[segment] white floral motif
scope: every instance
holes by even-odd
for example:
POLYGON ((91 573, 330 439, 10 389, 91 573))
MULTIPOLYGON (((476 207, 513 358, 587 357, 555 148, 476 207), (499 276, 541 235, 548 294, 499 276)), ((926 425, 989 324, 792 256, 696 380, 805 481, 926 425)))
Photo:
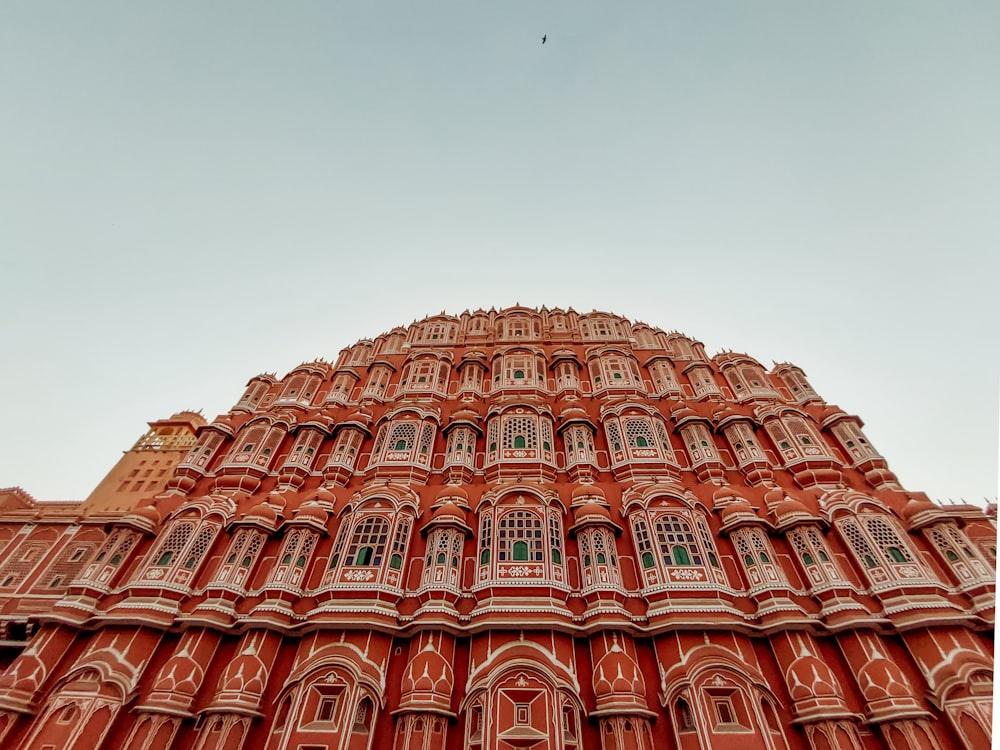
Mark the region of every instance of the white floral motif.
POLYGON ((354 581, 371 581, 375 576, 373 572, 369 570, 358 570, 356 571, 345 571, 343 575, 343 580, 354 581))
POLYGON ((669 572, 672 579, 679 580, 698 581, 703 580, 704 576, 703 571, 692 569, 675 569, 669 572))
POLYGON ((500 567, 500 575, 509 575, 515 577, 520 577, 541 576, 544 572, 543 568, 539 566, 532 568, 528 566, 512 566, 509 568, 500 567))

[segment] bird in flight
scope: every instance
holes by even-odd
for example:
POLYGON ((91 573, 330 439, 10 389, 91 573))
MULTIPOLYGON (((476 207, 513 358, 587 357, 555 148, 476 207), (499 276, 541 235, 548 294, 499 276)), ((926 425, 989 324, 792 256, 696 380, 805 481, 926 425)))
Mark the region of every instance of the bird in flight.
POLYGON ((543 35, 542 39, 542 43, 543 45, 546 43, 547 35, 543 35))

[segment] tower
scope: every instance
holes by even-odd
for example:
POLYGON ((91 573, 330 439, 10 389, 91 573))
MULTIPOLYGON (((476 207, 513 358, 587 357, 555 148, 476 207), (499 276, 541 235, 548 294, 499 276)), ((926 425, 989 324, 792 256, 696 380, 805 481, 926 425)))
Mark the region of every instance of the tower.
POLYGON ((84 501, 82 511, 88 515, 106 512, 117 512, 130 510, 141 498, 157 494, 164 488, 174 468, 193 445, 198 428, 206 424, 202 414, 182 410, 169 418, 148 422, 149 428, 122 457, 84 501))

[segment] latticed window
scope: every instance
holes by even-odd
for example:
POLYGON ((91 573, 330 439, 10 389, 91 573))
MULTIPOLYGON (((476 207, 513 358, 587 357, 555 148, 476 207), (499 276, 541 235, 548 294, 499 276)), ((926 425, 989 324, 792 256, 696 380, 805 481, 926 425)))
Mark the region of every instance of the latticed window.
POLYGON ((257 406, 268 391, 270 387, 268 383, 258 381, 250 384, 234 408, 242 408, 252 410, 257 406))
POLYGON ((961 586, 995 582, 995 569, 974 546, 970 539, 952 522, 935 524, 924 532, 937 549, 959 581, 961 586))
POLYGON ((789 431, 800 446, 803 453, 810 455, 818 454, 823 452, 820 447, 820 440, 809 428, 803 419, 794 417, 789 417, 784 420, 788 427, 789 431))
POLYGON ((581 425, 569 427, 563 434, 567 464, 572 465, 583 463, 591 464, 595 462, 595 447, 593 439, 593 435, 589 429, 581 425))
POLYGON ((537 338, 538 324, 535 319, 524 316, 508 317, 504 322, 504 336, 508 339, 532 339, 537 338))
POLYGON ((543 417, 540 421, 542 444, 541 446, 544 460, 552 461, 552 452, 553 436, 551 423, 548 419, 543 417))
POLYGON ((895 581, 930 580, 920 563, 916 561, 909 546, 888 518, 875 514, 860 514, 853 518, 845 518, 838 520, 836 524, 874 585, 895 581))
POLYGON ((95 558, 94 562, 118 566, 134 545, 138 537, 137 533, 121 530, 115 530, 107 540, 95 558))
POLYGON ((198 522, 191 520, 182 520, 174 523, 163 542, 148 559, 150 560, 143 574, 143 579, 155 581, 160 580, 170 581, 176 584, 189 584, 203 562, 218 533, 220 526, 217 522, 198 522))
POLYGON ((417 457, 418 461, 424 463, 428 462, 432 447, 435 431, 434 425, 430 423, 425 423, 421 430, 419 452, 417 457))
POLYGON ((492 517, 487 514, 482 516, 480 526, 479 543, 480 541, 479 565, 487 565, 491 562, 492 540, 492 517))
POLYGON ((238 465, 250 465, 267 468, 272 460, 273 456, 285 435, 285 429, 278 425, 271 426, 258 424, 247 428, 244 432, 237 436, 234 446, 227 459, 228 463, 238 465))
POLYGON ((718 582, 724 583, 725 579, 715 546, 714 539, 704 519, 697 515, 695 519, 695 524, 709 563, 718 582))
POLYGON ((402 516, 398 519, 389 562, 389 568, 396 571, 401 570, 405 559, 409 538, 410 524, 410 520, 408 516, 402 516))
POLYGON ((224 557, 224 561, 215 575, 215 582, 242 585, 247 581, 250 572, 263 546, 265 534, 257 529, 243 528, 235 534, 224 557))
POLYGON ((402 452, 409 453, 416 441, 417 427, 417 422, 401 422, 393 425, 388 436, 388 452, 389 456, 398 452, 402 452))
POLYGON ((483 387, 484 371, 482 366, 477 363, 468 363, 470 364, 460 365, 461 381, 461 390, 466 391, 481 392, 483 387))
POLYGON ((349 520, 345 520, 341 525, 337 535, 330 559, 329 570, 333 571, 339 564, 349 536, 349 529, 350 525, 349 520))
POLYGON ((337 373, 332 380, 330 389, 326 398, 326 402, 345 403, 350 401, 353 390, 358 378, 353 372, 348 371, 337 373))
POLYGON ((800 453, 799 447, 794 442, 784 427, 782 423, 777 420, 769 420, 765 427, 772 440, 782 454, 787 459, 792 459, 798 457, 800 453))
POLYGON ((153 566, 162 567, 170 566, 178 555, 185 549, 195 528, 195 522, 182 522, 175 524, 160 546, 151 558, 153 566))
POLYGON ((205 469, 223 443, 225 436, 213 431, 204 432, 182 461, 180 465, 205 469))
POLYGON ((637 348, 642 348, 646 349, 653 348, 658 348, 659 344, 657 337, 656 332, 647 328, 636 328, 632 331, 636 339, 637 348))
POLYGON ((830 429, 838 439, 842 446, 848 453, 853 461, 861 461, 870 457, 878 457, 878 453, 868 442, 855 423, 847 421, 841 421, 830 429))
POLYGON ((287 535, 280 551, 278 561, 272 570, 270 579, 272 583, 289 583, 295 585, 302 580, 318 535, 315 531, 303 529, 296 529, 287 535))
POLYGON ((629 446, 634 449, 638 448, 641 449, 651 448, 655 450, 656 446, 652 430, 648 422, 640 419, 631 419, 625 421, 625 428, 626 440, 629 446))
POLYGON ((886 520, 877 516, 872 516, 861 521, 875 542, 882 550, 888 562, 900 563, 913 561, 907 546, 898 534, 886 520))
POLYGON ((444 586, 452 588, 457 587, 462 548, 464 537, 463 532, 456 529, 437 528, 433 530, 428 537, 424 570, 422 580, 423 586, 444 586))
POLYGON ((696 366, 689 369, 688 376, 696 396, 717 395, 721 393, 710 369, 704 366, 696 366))
POLYGON ((535 426, 535 420, 534 416, 515 417, 511 416, 504 420, 503 433, 503 445, 504 449, 538 448, 538 437, 535 426))
POLYGON ((496 460, 498 456, 499 434, 499 420, 495 419, 490 421, 488 428, 487 438, 488 444, 488 460, 496 460))
POLYGON ((474 466, 475 434, 470 428, 460 427, 452 430, 448 437, 448 445, 445 465, 459 465, 474 466))
POLYGON ((499 519, 497 529, 497 562, 544 562, 544 544, 542 520, 536 513, 524 510, 506 511, 499 519))
POLYGON ((344 563, 348 566, 381 566, 383 561, 388 540, 389 530, 389 523, 384 517, 376 515, 366 515, 356 527, 348 549, 344 563))
POLYGON ((682 434, 685 438, 692 462, 697 464, 717 458, 713 439, 704 425, 695 424, 682 427, 682 434))
POLYGON ((364 436, 358 431, 353 429, 344 429, 339 434, 335 446, 328 459, 328 464, 337 465, 341 465, 349 468, 353 468, 364 436))
POLYGON ((673 393, 679 393, 681 390, 672 367, 667 360, 660 359, 649 364, 649 369, 654 388, 654 392, 658 395, 663 395, 673 393))
POLYGON ((276 402, 278 404, 285 402, 309 403, 314 393, 319 380, 317 376, 309 376, 303 373, 299 373, 291 377, 276 402))
POLYGON ((323 438, 322 434, 312 429, 308 429, 303 431, 298 437, 285 462, 288 465, 296 465, 308 468, 311 466, 315 458, 316 453, 323 438))
POLYGON ((867 570, 875 569, 880 567, 879 557, 875 551, 869 543, 869 541, 858 523, 851 521, 846 521, 839 524, 839 527, 844 534, 849 544, 853 549, 860 561, 867 570))
POLYGON ((368 398, 374 398, 379 399, 383 398, 387 389, 391 375, 391 369, 384 365, 374 365, 370 371, 368 381, 364 388, 364 396, 368 398))
POLYGON ((656 561, 652 549, 651 539, 648 527, 645 518, 640 515, 633 516, 632 523, 633 534, 637 552, 639 554, 641 565, 643 569, 651 569, 656 567, 656 561))
POLYGON ((197 568, 205 556, 213 540, 218 529, 214 526, 203 526, 198 532, 193 542, 184 552, 182 556, 182 567, 186 570, 191 571, 197 568))
POLYGON ((581 532, 578 538, 581 560, 583 564, 584 588, 608 586, 619 587, 621 583, 620 573, 615 549, 614 536, 610 531, 602 528, 591 528, 581 532))
POLYGON ((551 562, 555 564, 562 564, 562 536, 560 520, 556 514, 550 514, 549 519, 550 545, 551 562))
POLYGON ((700 514, 686 511, 656 512, 636 512, 631 515, 631 524, 636 551, 639 556, 642 582, 644 586, 654 586, 668 583, 678 585, 704 585, 708 583, 723 585, 727 583, 719 562, 708 528, 700 514))
POLYGON ((832 559, 821 533, 814 526, 795 528, 788 532, 788 538, 804 568, 811 583, 816 584, 827 582, 843 581, 843 577, 832 559))
POLYGON ((752 462, 762 460, 766 457, 757 442, 753 429, 748 423, 739 422, 724 427, 724 433, 732 448, 738 462, 741 467, 752 462))
POLYGON ((758 528, 740 528, 733 532, 732 537, 751 587, 785 582, 784 576, 774 561, 774 553, 764 533, 758 528))
POLYGON ((608 437, 609 445, 612 451, 622 451, 623 447, 623 441, 620 429, 617 421, 609 421, 605 423, 605 427, 608 437))
POLYGON ((380 429, 371 460, 373 464, 381 462, 393 463, 397 462, 429 464, 435 431, 434 425, 413 420, 393 421, 389 426, 384 426, 380 429))
POLYGON ((568 361, 564 361, 557 364, 555 370, 557 390, 572 389, 579 389, 580 385, 578 368, 575 363, 568 361))
POLYGON ((360 342, 350 349, 348 360, 348 365, 354 365, 367 366, 371 360, 373 355, 373 346, 371 342, 360 342))

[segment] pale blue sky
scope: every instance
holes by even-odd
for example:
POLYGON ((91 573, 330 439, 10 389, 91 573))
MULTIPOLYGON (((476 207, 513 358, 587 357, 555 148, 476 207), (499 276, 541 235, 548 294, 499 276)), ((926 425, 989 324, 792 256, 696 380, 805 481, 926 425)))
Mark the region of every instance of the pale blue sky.
POLYGON ((997 495, 998 350, 996 293, 1000 231, 1000 5, 994 2, 489 3, 464 1, 427 3, 5 3, 0 24, 0 337, 3 420, 0 486, 20 485, 41 499, 82 499, 153 418, 200 407, 210 419, 236 401, 250 375, 292 367, 430 313, 513 304, 605 309, 700 338, 712 353, 724 347, 802 366, 821 395, 865 419, 867 433, 908 487, 940 499, 997 495))

